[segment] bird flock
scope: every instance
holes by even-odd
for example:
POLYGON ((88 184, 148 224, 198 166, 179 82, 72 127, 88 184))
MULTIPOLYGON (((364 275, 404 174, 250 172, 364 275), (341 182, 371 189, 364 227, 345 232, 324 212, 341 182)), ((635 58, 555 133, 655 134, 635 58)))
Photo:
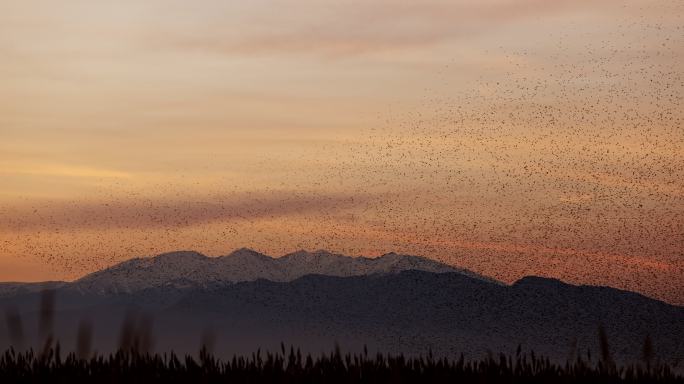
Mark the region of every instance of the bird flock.
MULTIPOLYGON (((244 245, 276 255, 302 248, 323 248, 354 255, 379 255, 392 251, 427 256, 508 282, 533 273, 579 283, 610 285, 639 292, 680 305, 684 304, 684 141, 683 75, 684 23, 675 25, 645 17, 625 19, 624 23, 584 46, 574 46, 567 36, 552 36, 557 43, 543 52, 502 49, 507 61, 504 73, 478 78, 466 85, 446 85, 440 90, 427 89, 420 107, 379 112, 377 122, 360 138, 324 143, 292 155, 301 166, 287 168, 278 163, 278 154, 254 153, 261 173, 279 173, 278 184, 250 189, 238 182, 219 179, 188 189, 177 183, 160 184, 144 195, 120 182, 101 185, 99 194, 69 201, 36 201, 0 206, 0 253, 36 258, 71 279, 132 257, 190 248, 216 255, 244 245)), ((454 69, 446 66, 439 72, 446 84, 454 69)))

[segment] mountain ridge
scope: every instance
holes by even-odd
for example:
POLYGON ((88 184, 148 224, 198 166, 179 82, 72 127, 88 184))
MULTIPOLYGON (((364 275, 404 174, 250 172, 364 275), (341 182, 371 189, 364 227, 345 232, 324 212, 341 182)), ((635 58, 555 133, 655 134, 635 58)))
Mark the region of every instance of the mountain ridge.
MULTIPOLYGON (((608 335, 612 352, 617 361, 630 362, 638 360, 642 341, 648 334, 652 338, 658 356, 675 364, 684 351, 684 308, 614 288, 571 285, 553 279, 533 277, 511 285, 498 285, 454 272, 437 273, 417 270, 406 270, 396 273, 350 276, 306 275, 293 280, 280 282, 264 279, 203 287, 181 281, 174 285, 158 286, 132 292, 119 291, 104 295, 62 287, 56 289, 55 332, 66 349, 75 344, 75 319, 86 319, 96 325, 96 344, 103 350, 115 348, 119 340, 121 325, 132 316, 140 321, 154 318, 154 333, 159 351, 194 352, 206 329, 216 334, 219 355, 229 356, 233 353, 251 351, 256 344, 266 349, 278 347, 280 342, 292 343, 314 353, 338 342, 347 350, 360 350, 367 344, 369 349, 411 354, 435 353, 455 357, 462 353, 471 358, 481 357, 489 350, 513 354, 518 345, 563 362, 570 352, 585 355, 589 348, 595 356, 599 350, 597 328, 602 325, 608 335)), ((25 317, 29 330, 38 325, 36 308, 41 304, 41 292, 31 291, 0 298, 0 308, 9 308, 25 317)), ((8 336, 0 328, 0 346, 8 336)), ((36 346, 40 340, 26 340, 36 346)))
POLYGON ((243 246, 225 255, 208 256, 196 251, 188 250, 171 251, 148 257, 135 257, 98 271, 83 276, 73 281, 17 282, 0 282, 0 297, 48 289, 69 288, 82 292, 111 293, 128 293, 149 288, 168 286, 187 288, 204 288, 262 279, 277 282, 293 281, 306 275, 339 276, 358 276, 378 274, 397 273, 408 270, 415 270, 442 273, 456 273, 499 285, 514 286, 535 286, 539 289, 550 289, 561 285, 577 288, 600 288, 617 290, 652 300, 662 301, 670 305, 677 305, 633 291, 606 286, 574 284, 550 277, 527 275, 509 284, 460 268, 421 256, 403 255, 391 252, 376 257, 348 256, 320 249, 314 251, 298 250, 275 258, 243 246), (169 275, 154 275, 160 272, 173 272, 169 275), (134 281, 126 281, 132 274, 134 281))
POLYGON ((498 284, 502 283, 463 268, 459 268, 420 256, 402 255, 391 252, 375 258, 363 257, 353 257, 322 250, 312 251, 300 250, 277 257, 272 257, 248 248, 239 248, 226 255, 210 257, 195 251, 176 251, 164 253, 151 257, 142 257, 134 258, 77 279, 71 285, 79 290, 102 292, 132 292, 142 289, 163 285, 169 282, 182 280, 202 286, 220 283, 231 283, 256 280, 261 278, 274 281, 291 281, 299 277, 311 274, 317 274, 333 276, 353 276, 374 274, 393 273, 411 269, 421 270, 438 273, 452 272, 459 273, 478 279, 498 284))

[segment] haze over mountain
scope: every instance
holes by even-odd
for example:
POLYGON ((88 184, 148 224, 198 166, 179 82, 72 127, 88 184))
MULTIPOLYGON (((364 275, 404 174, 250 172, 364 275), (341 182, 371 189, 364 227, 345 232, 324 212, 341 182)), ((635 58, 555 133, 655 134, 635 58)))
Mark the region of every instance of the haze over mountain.
POLYGON ((644 338, 648 335, 652 339, 658 358, 677 365, 684 353, 684 308, 664 303, 635 293, 604 287, 570 285, 557 280, 530 276, 509 285, 425 258, 391 253, 377 258, 354 258, 321 251, 312 252, 298 251, 279 258, 272 258, 248 249, 240 249, 226 256, 211 258, 195 252, 173 252, 149 258, 136 258, 72 282, 20 283, 0 283, 0 309, 5 312, 8 327, 0 327, 0 346, 39 347, 42 340, 30 330, 39 329, 42 291, 47 288, 55 292, 54 335, 66 350, 74 349, 79 323, 93 326, 95 348, 102 352, 115 350, 131 332, 145 338, 145 349, 193 354, 208 339, 219 356, 280 348, 280 342, 297 345, 310 352, 328 351, 336 342, 347 351, 362 351, 365 345, 372 351, 399 352, 411 355, 428 353, 456 357, 462 353, 469 358, 479 358, 490 351, 514 353, 518 345, 561 362, 579 356, 585 359, 599 354, 597 328, 603 325, 609 337, 611 352, 618 362, 633 362, 639 359, 644 338))
MULTIPOLYGON (((146 340, 143 348, 160 352, 174 350, 180 353, 196 353, 201 345, 208 342, 219 356, 230 358, 235 353, 250 353, 256 350, 278 350, 281 342, 301 347, 305 351, 316 353, 328 351, 336 344, 348 351, 370 350, 418 355, 432 352, 439 356, 480 358, 490 351, 514 354, 518 345, 561 362, 568 358, 596 359, 600 352, 597 329, 602 324, 608 334, 611 352, 618 362, 633 362, 639 360, 644 337, 650 335, 658 358, 671 364, 678 364, 684 352, 684 309, 636 294, 605 287, 573 286, 556 280, 536 277, 525 278, 510 286, 498 284, 452 272, 439 273, 411 270, 395 273, 343 277, 318 275, 308 275, 291 281, 277 282, 263 279, 208 287, 165 285, 132 292, 95 293, 68 284, 56 289, 56 310, 54 314, 54 334, 65 350, 74 350, 79 323, 92 325, 94 347, 101 352, 112 351, 122 343, 128 331, 146 340)), ((0 308, 6 311, 7 318, 22 319, 23 339, 11 334, 9 328, 0 327, 0 345, 38 348, 42 341, 33 331, 39 328, 41 293, 25 291, 0 298, 0 308)))
POLYGON ((418 270, 437 273, 456 272, 480 279, 494 281, 467 270, 454 267, 422 257, 389 253, 376 258, 351 257, 320 250, 309 252, 302 250, 276 258, 268 256, 247 248, 241 248, 225 256, 209 257, 193 251, 183 251, 167 253, 149 258, 136 258, 88 275, 74 282, 73 287, 92 292, 131 292, 170 284, 180 286, 205 286, 220 283, 231 283, 263 279, 279 282, 291 281, 300 277, 311 274, 334 276, 352 276, 396 273, 406 270, 418 270))

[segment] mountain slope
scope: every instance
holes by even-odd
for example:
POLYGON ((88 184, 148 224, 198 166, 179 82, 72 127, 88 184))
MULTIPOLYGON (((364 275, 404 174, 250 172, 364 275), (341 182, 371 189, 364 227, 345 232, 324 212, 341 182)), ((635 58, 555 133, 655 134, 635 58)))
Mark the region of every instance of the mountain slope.
POLYGON ((15 296, 19 294, 38 292, 48 289, 57 289, 68 285, 69 283, 61 281, 48 281, 44 282, 27 283, 23 282, 0 282, 0 297, 8 297, 15 296))
POLYGON ((190 251, 183 251, 163 254, 152 258, 136 258, 84 277, 76 281, 73 286, 79 290, 103 293, 110 292, 133 292, 144 289, 168 285, 183 287, 192 286, 204 287, 221 283, 231 283, 261 279, 281 282, 288 281, 310 274, 319 274, 333 276, 352 276, 395 273, 411 269, 437 273, 456 272, 483 280, 494 281, 465 270, 452 267, 426 258, 390 253, 377 258, 349 257, 320 250, 314 252, 298 251, 279 258, 273 258, 248 249, 243 248, 235 251, 228 255, 214 258, 190 251))
MULTIPOLYGON (((131 293, 101 294, 81 292, 65 287, 57 290, 56 335, 66 350, 74 345, 75 328, 81 319, 88 319, 94 325, 96 346, 101 352, 117 346, 122 322, 128 318, 153 319, 153 335, 158 351, 196 352, 207 330, 216 335, 216 351, 220 356, 279 348, 280 342, 291 343, 313 353, 329 350, 337 341, 344 350, 362 350, 365 344, 372 351, 424 354, 430 351, 439 356, 481 357, 489 352, 514 354, 518 345, 559 361, 580 356, 586 360, 590 351, 595 362, 600 350, 597 333, 598 325, 603 325, 608 335, 611 352, 618 362, 633 362, 639 359, 644 338, 650 334, 658 358, 674 365, 684 354, 684 309, 633 293, 605 287, 575 286, 551 279, 527 277, 508 287, 457 273, 437 273, 409 270, 396 273, 341 277, 337 276, 309 275, 285 282, 260 279, 235 284, 184 288, 168 285, 145 289, 131 293)), ((27 322, 25 329, 35 329, 40 294, 30 292, 0 299, 0 307, 11 308, 27 322)), ((0 329, 0 348, 5 336, 0 329)))

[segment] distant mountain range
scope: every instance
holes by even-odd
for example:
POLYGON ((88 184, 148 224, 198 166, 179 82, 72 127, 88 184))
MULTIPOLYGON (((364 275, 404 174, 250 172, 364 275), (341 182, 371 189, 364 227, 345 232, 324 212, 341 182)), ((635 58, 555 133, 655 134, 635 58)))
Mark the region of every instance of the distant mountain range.
POLYGON ((271 257, 243 247, 226 256, 208 257, 197 252, 187 251, 168 253, 151 258, 136 258, 84 277, 76 281, 73 285, 83 290, 102 293, 129 292, 171 284, 185 287, 192 286, 204 287, 224 283, 233 283, 263 279, 280 282, 287 282, 309 274, 346 277, 353 276, 396 273, 407 270, 418 270, 437 273, 454 272, 461 273, 478 279, 494 281, 469 271, 457 268, 422 257, 395 254, 391 253, 376 258, 352 257, 336 254, 321 250, 313 252, 299 251, 276 258, 271 257))
POLYGON ((209 257, 194 251, 180 251, 161 254, 153 257, 135 258, 85 276, 71 283, 57 281, 34 283, 0 283, 0 296, 28 292, 67 287, 85 292, 106 294, 117 293, 129 293, 151 288, 166 286, 188 287, 207 287, 225 284, 263 279, 280 282, 290 281, 309 274, 317 274, 331 276, 353 276, 396 273, 407 270, 417 270, 438 273, 454 272, 494 283, 501 284, 496 280, 479 275, 471 271, 451 266, 423 257, 389 253, 376 258, 358 257, 351 257, 320 250, 309 252, 302 250, 274 258, 247 248, 241 248, 225 256, 209 257))
POLYGON ((599 354, 597 330, 600 324, 605 328, 616 361, 630 362, 639 359, 644 338, 649 335, 659 358, 675 365, 684 357, 684 308, 667 304, 635 293, 604 287, 576 286, 540 277, 526 277, 510 285, 421 257, 389 254, 376 258, 352 258, 323 251, 309 252, 299 251, 277 259, 243 248, 224 257, 210 258, 195 252, 174 252, 150 258, 133 259, 69 283, 0 284, 0 309, 5 310, 8 326, 0 326, 0 348, 9 344, 40 345, 38 338, 40 292, 46 288, 56 291, 55 335, 66 349, 74 349, 78 323, 92 324, 96 349, 103 351, 111 350, 121 343, 126 330, 136 329, 151 336, 156 349, 195 353, 202 341, 215 344, 216 353, 226 357, 234 353, 279 348, 280 342, 291 343, 313 352, 329 351, 336 342, 345 350, 362 350, 365 345, 372 351, 424 354, 430 351, 438 355, 476 357, 492 352, 514 353, 518 345, 560 361, 578 357, 596 359, 599 354))

